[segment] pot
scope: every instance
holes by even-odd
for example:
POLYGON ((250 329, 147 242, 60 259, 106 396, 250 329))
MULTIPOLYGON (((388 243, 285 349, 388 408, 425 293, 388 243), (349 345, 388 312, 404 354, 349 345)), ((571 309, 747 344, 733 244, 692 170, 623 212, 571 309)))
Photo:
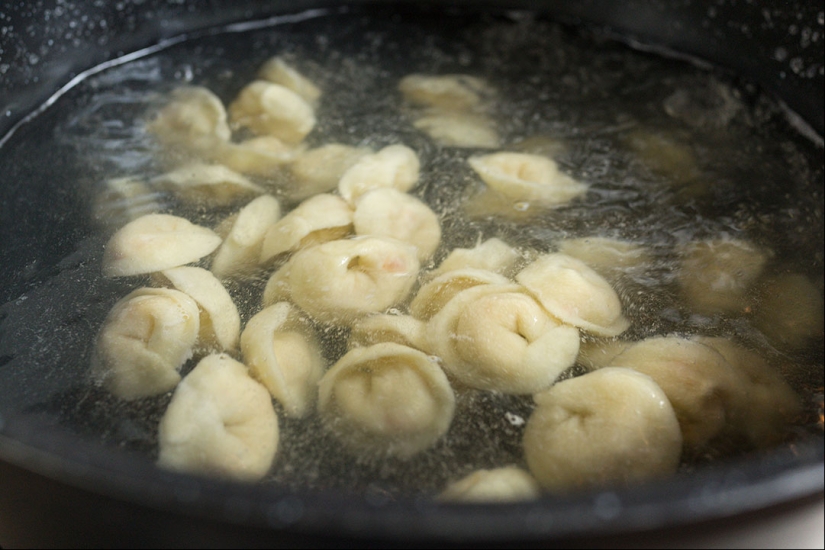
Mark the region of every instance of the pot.
MULTIPOLYGON (((7 324, 8 317, 19 321, 21 304, 45 290, 54 274, 84 263, 89 229, 81 214, 84 200, 61 183, 78 177, 77 168, 55 157, 46 178, 10 168, 0 186, 1 279, 0 296, 0 387, 16 389, 0 396, 0 544, 11 546, 322 546, 497 545, 573 544, 578 545, 657 544, 696 528, 716 530, 728 520, 757 522, 771 514, 821 503, 823 488, 823 439, 821 433, 766 453, 714 464, 664 481, 618 490, 594 490, 520 504, 464 506, 412 499, 395 501, 379 493, 356 498, 335 491, 299 492, 280 486, 249 486, 162 471, 145 458, 102 445, 96 437, 61 425, 61 408, 80 406, 64 393, 71 369, 49 367, 86 354, 88 342, 79 342, 59 350, 7 324), (29 349, 30 371, 20 371, 20 349, 29 349), (55 395, 51 407, 31 407, 30 403, 55 395)), ((755 83, 781 99, 820 145, 825 119, 823 112, 823 14, 820 4, 799 0, 779 8, 760 9, 748 3, 691 1, 676 5, 655 0, 568 3, 549 0, 542 2, 428 2, 411 9, 435 10, 445 7, 539 9, 564 22, 598 27, 641 48, 672 51, 712 62, 755 83)), ((26 131, 25 118, 89 68, 176 36, 208 27, 338 5, 331 1, 235 2, 227 0, 180 2, 149 0, 104 4, 83 1, 51 8, 32 8, 22 2, 2 8, 0 22, 0 137, 26 131)), ((46 327, 50 338, 66 338, 89 330, 89 319, 102 319, 108 304, 91 302, 76 312, 77 302, 48 304, 56 322, 46 327)), ((43 155, 33 146, 30 155, 43 155)))

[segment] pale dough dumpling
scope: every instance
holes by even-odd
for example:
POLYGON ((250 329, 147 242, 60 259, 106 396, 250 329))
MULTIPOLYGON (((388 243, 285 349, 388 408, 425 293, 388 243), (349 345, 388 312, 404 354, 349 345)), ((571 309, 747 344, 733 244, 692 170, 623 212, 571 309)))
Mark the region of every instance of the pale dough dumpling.
POLYGON ((261 80, 257 80, 246 86, 229 107, 230 122, 233 128, 247 127, 256 135, 272 135, 287 143, 294 144, 300 143, 313 128, 316 122, 314 111, 309 103, 293 91, 281 85, 261 80))
POLYGON ((563 381, 535 397, 537 407, 527 422, 523 442, 525 457, 530 471, 542 487, 551 491, 564 492, 587 487, 620 486, 666 477, 675 473, 680 462, 682 443, 679 423, 666 395, 649 376, 623 368, 607 368, 563 381))
POLYGON ((240 316, 238 310, 228 292, 212 272, 202 268, 189 266, 182 266, 162 271, 161 275, 176 289, 188 295, 195 300, 201 310, 200 329, 200 342, 203 346, 220 351, 233 351, 237 346, 240 333, 240 316))
POLYGON ((195 150, 207 150, 229 140, 231 132, 227 122, 227 115, 223 104, 217 96, 205 87, 195 86, 186 86, 172 90, 170 102, 161 109, 147 127, 148 131, 162 141, 173 145, 195 150))
POLYGON ((418 291, 410 304, 410 312, 412 316, 424 320, 428 320, 440 311, 456 295, 462 291, 479 285, 494 284, 505 285, 510 283, 509 279, 491 271, 480 269, 465 268, 447 271, 422 286, 418 291))
POLYGON ((294 306, 284 301, 261 310, 249 320, 241 336, 241 348, 244 359, 254 377, 265 385, 275 399, 281 403, 288 416, 299 418, 311 413, 317 398, 317 384, 324 372, 325 364, 313 333, 294 306))
POLYGON ((639 244, 618 239, 594 236, 589 237, 565 239, 555 243, 559 252, 580 260, 601 275, 607 277, 619 273, 635 273, 650 264, 651 258, 645 247, 639 244))
POLYGON ((755 309, 754 325, 766 335, 775 346, 785 349, 800 349, 818 340, 821 349, 823 334, 823 296, 819 289, 804 275, 797 273, 788 273, 767 280, 759 291, 760 298, 755 309))
POLYGON ((183 218, 164 214, 148 214, 129 223, 114 234, 106 244, 103 260, 103 274, 108 277, 128 276, 151 273, 191 263, 213 252, 221 243, 221 238, 210 229, 195 225, 183 218))
POLYGON ((310 104, 313 105, 317 103, 321 95, 321 91, 317 86, 291 66, 280 56, 269 58, 258 71, 258 78, 286 87, 297 94, 310 104))
POLYGON ((513 394, 529 394, 544 390, 551 385, 563 371, 574 364, 579 348, 579 333, 576 328, 562 324, 545 313, 542 307, 517 284, 486 284, 467 289, 457 294, 427 324, 427 341, 433 353, 442 358, 445 370, 469 387, 513 394))
POLYGON ((418 74, 411 74, 401 79, 398 87, 405 100, 416 105, 439 108, 448 111, 472 111, 483 107, 485 98, 493 94, 492 88, 482 79, 464 74, 432 75, 418 74))
POLYGON ((158 187, 171 192, 182 200, 199 206, 212 207, 226 206, 264 193, 264 189, 240 174, 222 165, 198 163, 192 163, 154 178, 151 182, 158 187))
POLYGON ((92 376, 109 391, 122 399, 131 400, 158 395, 173 389, 180 380, 179 369, 192 355, 200 326, 198 305, 191 297, 177 290, 156 288, 139 288, 117 302, 107 316, 98 336, 92 362, 92 376))
POLYGON ((694 450, 701 449, 726 429, 732 416, 736 415, 736 396, 743 391, 744 380, 719 352, 698 342, 678 337, 653 337, 630 346, 611 361, 609 366, 629 368, 650 376, 664 391, 676 412, 681 427, 685 445, 694 450))
POLYGON ((275 459, 279 442, 278 419, 267 390, 248 376, 246 367, 225 354, 216 354, 203 358, 179 385, 159 425, 159 451, 158 465, 167 469, 201 475, 213 476, 249 482, 259 480, 269 472, 275 459))
POLYGON ((580 260, 560 253, 542 255, 516 275, 516 280, 530 291, 551 314, 564 322, 598 336, 617 336, 629 327, 629 323, 622 313, 622 306, 619 297, 606 280, 580 260))
POLYGON ((276 223, 268 228, 261 247, 260 263, 265 263, 283 253, 342 238, 351 232, 353 221, 353 211, 345 201, 336 195, 320 194, 306 200, 276 223))
POLYGON ((455 397, 446 377, 437 364, 422 352, 394 343, 382 343, 370 347, 354 348, 342 357, 320 380, 319 410, 326 425, 338 439, 354 452, 407 458, 432 446, 449 428, 455 410, 455 397))
POLYGON ((471 248, 454 248, 435 270, 431 271, 428 275, 437 276, 447 272, 466 268, 486 270, 504 275, 508 275, 522 256, 517 250, 498 238, 491 238, 471 248))
POLYGON ((677 276, 684 298, 693 311, 704 314, 725 313, 742 313, 751 305, 747 293, 751 286, 761 274, 772 254, 749 242, 737 239, 722 238, 691 242, 680 249, 681 263, 677 276))
POLYGON ((370 235, 390 237, 414 246, 417 250, 419 260, 423 262, 435 252, 441 240, 441 229, 437 215, 424 203, 415 197, 392 188, 380 188, 368 192, 358 198, 353 216, 353 226, 357 235, 370 235))
POLYGON ((559 171, 558 166, 554 160, 542 156, 520 153, 501 152, 489 155, 470 157, 468 162, 472 168, 488 186, 497 192, 513 200, 536 204, 542 207, 561 206, 586 193, 588 186, 559 171))
POLYGON ((413 126, 425 133, 437 143, 447 147, 474 148, 484 148, 491 149, 499 147, 501 141, 492 121, 485 117, 476 115, 451 112, 432 112, 427 115, 417 119, 413 122, 413 126))
MULTIPOLYGON (((418 274, 419 266, 415 249, 405 243, 384 237, 356 237, 348 239, 333 241, 298 251, 285 266, 272 275, 287 285, 290 299, 317 320, 330 323, 349 322, 368 314, 381 312, 401 302, 408 296, 418 274)), ((266 305, 275 293, 266 294, 270 290, 268 284, 264 298, 266 305)))
POLYGON ((588 339, 582 341, 577 359, 577 363, 585 367, 590 370, 596 370, 608 366, 614 358, 633 344, 633 342, 614 339, 588 339))
POLYGON ((343 174, 338 184, 338 190, 341 196, 353 206, 358 198, 369 190, 389 187, 404 192, 409 191, 419 179, 420 162, 415 151, 403 145, 392 145, 382 149, 376 153, 364 156, 343 174))
POLYGON ((439 501, 480 503, 487 502, 514 502, 538 499, 540 495, 540 487, 534 478, 526 471, 515 466, 490 469, 484 469, 475 471, 461 479, 450 484, 438 497, 439 501))
POLYGON ((225 230, 224 240, 212 259, 211 270, 219 280, 249 274, 255 271, 258 266, 262 247, 267 230, 280 219, 280 205, 277 199, 270 195, 262 195, 249 203, 236 214, 223 222, 216 231, 220 234, 225 230))
POLYGON ((426 326, 424 322, 408 315, 394 314, 380 314, 368 315, 354 323, 351 330, 349 341, 349 348, 364 347, 386 342, 392 342, 404 345, 418 350, 427 351, 428 347, 426 339, 426 326))
POLYGON ((152 191, 148 185, 142 181, 128 177, 108 179, 104 186, 95 199, 94 204, 94 216, 96 220, 110 227, 121 227, 127 223, 144 215, 154 213, 162 209, 157 192, 152 191))
POLYGON ((238 143, 227 143, 217 147, 211 157, 212 160, 242 174, 265 177, 277 177, 290 162, 294 161, 303 150, 303 146, 290 145, 273 136, 257 136, 238 143))
POLYGON ((334 190, 345 172, 365 156, 374 152, 370 149, 365 147, 354 147, 336 143, 332 143, 308 150, 298 155, 289 167, 295 183, 286 191, 293 200, 302 200, 320 193, 326 193, 334 190))

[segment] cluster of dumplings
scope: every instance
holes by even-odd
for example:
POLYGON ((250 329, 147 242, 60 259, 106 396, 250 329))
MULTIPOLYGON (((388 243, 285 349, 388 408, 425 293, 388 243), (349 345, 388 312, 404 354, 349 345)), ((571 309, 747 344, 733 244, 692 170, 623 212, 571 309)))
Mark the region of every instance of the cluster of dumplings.
MULTIPOLYGON (((319 415, 325 428, 352 455, 407 459, 435 446, 450 430, 460 392, 485 391, 534 397, 535 407, 523 435, 524 464, 477 471, 445 487, 440 499, 472 501, 534 499, 543 492, 637 482, 676 473, 684 451, 700 451, 721 436, 734 434, 755 446, 774 445, 802 406, 798 397, 766 359, 724 338, 661 336, 633 342, 620 339, 631 325, 613 282, 624 273, 646 269, 649 251, 635 243, 596 236, 555 242, 553 251, 523 250, 494 237, 445 253, 438 214, 411 193, 423 170, 417 152, 400 142, 377 150, 332 143, 309 149, 304 140, 313 130, 322 90, 278 56, 268 61, 227 107, 206 87, 176 88, 145 128, 177 163, 159 177, 110 179, 96 206, 98 214, 121 224, 105 246, 102 269, 106 277, 150 276, 151 284, 133 291, 115 304, 99 331, 91 368, 94 379, 117 397, 130 401, 174 392, 159 426, 159 465, 168 469, 248 481, 260 480, 272 470, 279 449, 279 414, 298 419, 319 415), (157 192, 169 192, 180 204, 235 211, 211 228, 162 211, 157 192), (227 285, 263 275, 267 281, 257 308, 240 313, 227 285), (332 327, 347 335, 347 351, 330 360, 321 349, 317 331, 332 327), (577 364, 588 373, 565 379, 562 375, 577 364), (184 366, 194 358, 197 365, 182 377, 184 366)), ((490 113, 497 92, 485 81, 468 75, 408 75, 397 87, 415 126, 442 147, 497 149, 503 146, 490 113)), ((770 257, 746 241, 692 242, 683 249, 679 284, 690 307, 707 314, 742 310, 770 257)), ((553 209, 585 197, 588 186, 563 173, 550 157, 501 151, 468 157, 467 164, 489 191, 509 204, 527 203, 553 209)), ((781 343, 798 346, 822 332, 822 301, 817 289, 801 275, 776 278, 769 295, 819 296, 808 321, 794 325, 773 310, 765 334, 781 343)))

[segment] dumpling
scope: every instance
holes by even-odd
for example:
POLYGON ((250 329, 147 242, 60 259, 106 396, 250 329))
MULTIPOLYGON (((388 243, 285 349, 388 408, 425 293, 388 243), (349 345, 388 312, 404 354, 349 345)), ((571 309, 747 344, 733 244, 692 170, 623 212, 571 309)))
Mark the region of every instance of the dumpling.
POLYGON ((223 225, 226 232, 222 243, 212 259, 211 270, 219 279, 224 279, 252 273, 257 269, 265 236, 268 229, 277 222, 280 216, 280 205, 277 199, 270 195, 263 195, 253 200, 219 227, 217 232, 221 234, 223 225))
POLYGON ((493 89, 482 79, 468 75, 460 74, 437 75, 411 74, 401 79, 398 87, 405 100, 416 105, 439 108, 449 112, 458 111, 473 111, 484 107, 485 99, 492 95, 493 89))
POLYGON ((380 188, 368 192, 358 198, 353 216, 353 226, 357 235, 369 235, 390 237, 414 246, 418 252, 418 258, 422 262, 431 257, 441 242, 441 229, 437 215, 424 203, 415 197, 392 188, 380 188))
POLYGON ((680 462, 682 443, 679 423, 666 395, 649 376, 623 368, 607 368, 560 382, 534 398, 538 406, 527 421, 523 441, 524 453, 530 471, 542 487, 551 491, 565 492, 588 487, 620 486, 666 477, 675 473, 680 462))
POLYGON ((536 481, 526 470, 513 466, 477 470, 461 479, 450 484, 437 498, 441 501, 476 503, 491 502, 512 502, 532 500, 539 498, 540 494, 540 488, 536 481))
POLYGON ((127 223, 144 215, 154 213, 162 209, 158 198, 158 194, 142 181, 129 177, 109 179, 105 182, 105 186, 95 198, 94 205, 94 218, 109 227, 121 227, 127 223))
POLYGON ((577 259, 581 261, 605 278, 621 273, 636 273, 650 263, 651 259, 645 247, 636 243, 611 238, 591 236, 589 237, 565 239, 555 243, 559 252, 577 259))
POLYGON ((248 366, 253 377, 262 382, 276 400, 282 404, 287 415, 300 418, 310 413, 317 399, 317 385, 324 371, 325 364, 314 336, 295 308, 287 302, 281 302, 264 309, 250 319, 241 335, 241 348, 244 360, 248 366))
POLYGON ((676 136, 639 130, 634 130, 625 139, 626 143, 639 157, 646 168, 654 173, 667 178, 672 183, 676 185, 682 185, 692 182, 698 178, 701 174, 696 156, 692 148, 688 144, 677 141, 676 136))
POLYGON ((582 341, 577 359, 577 363, 585 367, 589 370, 596 370, 608 366, 614 358, 634 343, 629 341, 625 341, 612 338, 608 339, 587 339, 582 341))
POLYGON ((332 143, 308 150, 298 155, 290 166, 290 170, 295 183, 286 190, 292 200, 302 200, 317 194, 330 192, 337 188, 338 183, 345 172, 364 157, 374 152, 370 149, 365 147, 354 147, 336 143, 332 143))
POLYGON ((368 191, 374 189, 390 187, 403 192, 409 191, 419 179, 420 162, 415 151, 403 145, 392 145, 382 149, 376 153, 364 156, 348 169, 342 176, 338 184, 338 190, 341 196, 353 206, 359 197, 368 191))
POLYGON ((129 223, 114 234, 106 244, 103 259, 103 274, 108 277, 130 276, 151 273, 191 263, 213 252, 221 243, 221 238, 210 229, 195 225, 183 218, 164 214, 148 214, 129 223))
POLYGON ((495 191, 513 200, 536 204, 542 207, 561 206, 586 193, 587 186, 560 172, 556 163, 551 159, 537 155, 519 153, 502 152, 489 155, 470 157, 467 161, 484 183, 495 191))
POLYGON ((163 142, 195 151, 207 150, 229 140, 231 133, 227 120, 227 115, 223 104, 217 96, 205 87, 195 86, 183 86, 172 91, 170 100, 147 125, 147 130, 163 142))
POLYGON ((579 333, 576 328, 561 324, 546 313, 541 306, 517 284, 486 284, 464 290, 451 299, 427 324, 427 341, 433 353, 442 358, 444 370, 471 388, 514 394, 532 394, 543 390, 550 386, 564 370, 572 366, 575 362, 579 347, 579 333))
POLYGON ((350 334, 349 343, 349 348, 364 347, 386 342, 393 342, 426 352, 428 348, 426 337, 426 326, 424 322, 408 315, 394 314, 383 314, 380 313, 364 317, 353 324, 350 334))
POLYGON ((242 174, 272 178, 278 176, 289 163, 293 162, 304 149, 304 147, 288 144, 273 136, 264 135, 248 139, 238 143, 226 143, 216 148, 210 159, 233 170, 242 174))
POLYGON ((298 94, 284 86, 261 80, 257 80, 243 88, 236 99, 229 106, 230 125, 235 129, 243 127, 247 128, 257 135, 270 135, 290 144, 300 143, 317 123, 312 106, 298 94))
POLYGON ((425 133, 438 144, 447 147, 474 148, 486 148, 491 149, 499 147, 501 140, 492 121, 486 117, 463 113, 434 111, 413 121, 413 126, 425 133))
POLYGON ((320 194, 306 200, 276 223, 267 228, 261 248, 260 263, 265 263, 280 254, 345 237, 351 232, 353 221, 353 211, 345 201, 336 195, 320 194))
POLYGON ((226 206, 264 193, 264 189, 240 174, 224 166, 200 163, 192 163, 152 179, 153 184, 160 188, 171 192, 182 200, 199 206, 210 207, 226 206))
POLYGON ((727 428, 730 419, 736 415, 736 395, 743 391, 744 381, 719 352, 698 342, 676 337, 653 337, 634 344, 618 355, 610 362, 610 366, 629 368, 650 376, 663 390, 674 409, 679 420, 685 445, 692 450, 700 450, 727 428))
POLYGON ((99 332, 92 361, 92 377, 109 391, 122 399, 131 400, 162 394, 174 388, 180 380, 179 369, 191 357, 200 329, 200 317, 197 303, 189 296, 177 290, 157 288, 139 288, 117 302, 107 316, 99 332))
POLYGON ((437 276, 447 272, 467 268, 485 270, 508 276, 522 256, 519 251, 497 238, 491 238, 471 248, 454 248, 435 270, 429 272, 429 276, 437 276))
POLYGON ((308 79, 291 66, 280 56, 276 56, 269 59, 262 65, 258 72, 259 78, 285 87, 294 92, 304 99, 308 104, 313 105, 317 103, 322 93, 320 89, 308 79))
POLYGON ((162 271, 161 275, 176 289, 188 295, 195 300, 200 309, 200 334, 199 341, 203 346, 220 351, 230 351, 237 348, 240 331, 240 316, 237 308, 225 287, 220 282, 211 272, 202 268, 189 266, 183 266, 162 271))
POLYGON ((447 271, 422 286, 418 291, 410 304, 410 312, 412 316, 424 320, 428 320, 440 311, 456 295, 462 291, 479 285, 494 284, 505 285, 510 283, 509 279, 494 272, 481 269, 466 268, 447 271))
POLYGON ((531 292, 550 313, 562 321, 598 336, 617 336, 629 327, 629 323, 622 313, 622 306, 617 294, 604 278, 579 260, 563 254, 555 253, 541 256, 516 275, 516 280, 531 292))
POLYGON ((213 476, 248 482, 259 480, 269 472, 275 459, 279 443, 278 419, 269 395, 265 388, 248 376, 246 367, 225 354, 207 356, 187 375, 177 388, 168 407, 159 424, 159 450, 158 465, 163 468, 192 474, 213 476))
POLYGON ((798 350, 818 340, 821 350, 823 335, 823 296, 819 289, 804 275, 797 273, 787 273, 768 279, 760 288, 759 299, 755 308, 754 325, 767 336, 774 345, 783 349, 798 350))
POLYGON ((394 343, 382 343, 373 346, 354 348, 346 354, 324 375, 319 384, 319 411, 326 426, 344 445, 354 452, 408 458, 434 445, 450 426, 455 408, 455 397, 446 377, 437 364, 422 352, 394 343))
POLYGON ((418 274, 419 266, 415 248, 404 243, 383 237, 355 237, 350 239, 332 241, 296 252, 287 264, 270 278, 280 282, 273 289, 269 283, 264 294, 264 304, 269 305, 275 297, 283 300, 283 286, 287 287, 287 297, 317 320, 328 323, 351 322, 368 314, 382 312, 406 299, 410 292, 418 274))
POLYGON ((751 304, 747 292, 762 272, 771 254, 751 243, 737 239, 722 238, 691 242, 680 249, 681 263, 677 276, 684 299, 693 311, 703 314, 726 313, 743 313, 751 304))

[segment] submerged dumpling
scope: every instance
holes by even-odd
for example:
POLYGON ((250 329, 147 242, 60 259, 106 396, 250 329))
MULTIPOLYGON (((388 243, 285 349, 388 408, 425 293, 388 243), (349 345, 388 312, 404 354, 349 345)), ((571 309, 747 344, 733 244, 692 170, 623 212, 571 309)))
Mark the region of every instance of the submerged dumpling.
POLYGON ((535 480, 526 470, 513 466, 485 470, 485 469, 475 471, 461 479, 452 483, 438 496, 438 500, 454 502, 511 502, 537 499, 540 495, 540 488, 535 480))
POLYGON ((262 65, 258 72, 259 78, 285 87, 296 93, 311 105, 316 104, 321 95, 321 90, 313 83, 289 64, 281 56, 277 56, 269 59, 262 65))
POLYGON ((622 313, 622 306, 619 297, 606 280, 582 262, 574 258, 563 254, 544 254, 516 275, 516 280, 531 292, 544 307, 553 315, 564 322, 598 336, 616 336, 628 328, 629 323, 622 313))
POLYGON ((403 145, 392 145, 382 149, 376 153, 364 156, 343 174, 338 184, 338 190, 341 196, 353 206, 360 196, 373 189, 384 188, 392 188, 404 192, 409 191, 419 179, 420 162, 415 151, 403 145))
POLYGON ((276 137, 264 135, 248 139, 238 143, 229 143, 223 144, 215 150, 210 158, 215 162, 225 166, 239 173, 270 178, 278 175, 286 165, 296 159, 304 147, 285 143, 276 137))
POLYGON ((441 240, 441 227, 437 216, 425 203, 410 195, 392 188, 382 188, 367 192, 357 200, 353 220, 355 233, 359 235, 370 235, 390 237, 414 246, 418 251, 418 259, 423 262, 435 252, 441 240))
POLYGON ((278 221, 280 214, 280 205, 277 199, 270 195, 262 195, 249 203, 236 214, 221 224, 226 232, 222 243, 212 259, 211 270, 219 279, 229 278, 254 272, 258 267, 262 247, 267 230, 278 221))
POLYGON ((152 179, 154 185, 171 192, 182 200, 198 205, 208 207, 224 206, 262 194, 264 189, 240 174, 224 166, 200 163, 192 163, 152 179))
POLYGON ((522 256, 517 250, 498 238, 491 238, 471 248, 454 248, 435 270, 429 273, 430 276, 437 276, 447 272, 467 268, 485 270, 504 275, 508 275, 522 256))
POLYGON ((767 280, 759 291, 760 298, 755 308, 754 325, 766 335, 775 346, 784 349, 801 349, 818 340, 821 349, 824 321, 823 297, 821 292, 805 275, 797 273, 788 273, 767 280))
POLYGON ((144 182, 134 178, 124 177, 110 179, 106 181, 103 188, 95 198, 94 207, 94 216, 96 220, 110 227, 121 227, 127 223, 144 215, 150 214, 161 210, 161 204, 158 199, 158 193, 153 191, 144 182))
POLYGON ((452 420, 455 407, 455 397, 446 377, 437 364, 422 352, 394 343, 382 343, 373 346, 354 348, 341 358, 320 380, 319 410, 326 425, 334 435, 352 451, 407 458, 432 446, 447 430, 452 420))
POLYGON ((484 183, 495 191, 513 200, 536 204, 542 207, 561 206, 586 193, 588 187, 559 171, 558 166, 553 160, 542 156, 520 153, 501 152, 489 155, 471 157, 467 161, 484 183))
POLYGON ((486 98, 492 94, 492 89, 487 82, 480 78, 462 74, 433 75, 419 74, 411 74, 401 79, 398 87, 405 100, 416 105, 442 109, 448 112, 457 111, 473 111, 483 107, 486 98))
POLYGON ((208 149, 229 140, 231 132, 227 122, 227 115, 223 104, 217 96, 205 87, 195 86, 186 86, 172 90, 170 102, 161 109, 147 127, 148 131, 164 142, 192 150, 208 149))
POLYGON ((282 404, 287 415, 294 417, 303 417, 310 413, 317 399, 317 384, 323 373, 325 364, 314 336, 295 308, 289 303, 281 302, 264 309, 249 320, 241 336, 241 348, 244 359, 254 377, 264 384, 276 400, 282 404))
POLYGON ((426 351, 428 347, 426 340, 426 326, 424 322, 408 315, 394 314, 383 314, 379 313, 362 318, 353 324, 350 335, 349 347, 364 347, 386 342, 392 342, 404 345, 419 350, 426 351))
POLYGON ((440 311, 455 295, 464 290, 480 285, 493 284, 506 285, 511 281, 502 275, 487 270, 466 268, 447 271, 422 286, 418 291, 410 304, 410 312, 414 317, 424 320, 428 320, 440 311))
POLYGON ((191 263, 213 252, 221 243, 221 238, 210 229, 195 225, 183 218, 164 214, 149 214, 132 221, 115 233, 106 244, 103 259, 103 274, 108 277, 130 276, 151 273, 191 263))
POLYGON ((680 462, 682 443, 679 423, 666 395, 651 378, 628 368, 607 368, 560 382, 545 392, 535 396, 537 407, 527 422, 523 441, 525 457, 530 471, 543 488, 553 491, 569 491, 580 488, 630 484, 647 480, 663 478, 675 473, 680 462))
POLYGON ((209 356, 201 360, 179 385, 159 425, 159 452, 158 465, 164 468, 193 474, 214 476, 242 481, 256 481, 268 473, 272 466, 278 448, 279 438, 278 420, 269 395, 265 388, 248 376, 246 367, 225 354, 209 356))
POLYGON ((591 236, 590 237, 565 239, 556 243, 559 252, 578 259, 604 277, 612 276, 617 273, 630 272, 635 272, 650 263, 650 257, 647 250, 642 245, 624 240, 603 237, 591 236))
POLYGON ((320 193, 326 193, 334 190, 344 173, 364 157, 372 153, 371 149, 364 147, 354 147, 336 143, 332 143, 308 150, 298 155, 289 168, 295 182, 287 191, 293 200, 301 200, 320 193))
POLYGON ((446 147, 477 148, 484 148, 491 149, 499 147, 501 140, 492 121, 482 116, 460 113, 435 111, 417 119, 413 122, 414 127, 425 133, 437 143, 446 147))
POLYGON ((451 299, 427 324, 427 340, 432 352, 442 358, 445 370, 469 387, 515 394, 529 394, 544 390, 551 385, 562 372, 574 364, 579 348, 579 333, 576 328, 562 324, 548 315, 539 304, 516 284, 486 284, 464 290, 451 299))
POLYGON ((97 338, 92 364, 92 376, 113 394, 123 399, 130 400, 162 394, 174 388, 180 380, 179 370, 192 355, 200 327, 200 317, 197 303, 185 293, 173 289, 153 288, 139 288, 117 302, 107 316, 97 338))
POLYGON ((275 300, 289 298, 317 320, 330 323, 349 322, 368 314, 382 312, 404 300, 409 294, 418 274, 419 264, 415 248, 399 241, 382 237, 356 237, 349 239, 333 241, 297 251, 287 264, 274 274, 264 292, 264 304, 271 304, 275 300))
POLYGON ((236 99, 229 106, 230 121, 233 128, 245 127, 258 135, 271 135, 289 144, 298 144, 312 130, 316 122, 314 111, 310 104, 298 94, 284 86, 263 80, 257 80, 243 88, 236 99))

